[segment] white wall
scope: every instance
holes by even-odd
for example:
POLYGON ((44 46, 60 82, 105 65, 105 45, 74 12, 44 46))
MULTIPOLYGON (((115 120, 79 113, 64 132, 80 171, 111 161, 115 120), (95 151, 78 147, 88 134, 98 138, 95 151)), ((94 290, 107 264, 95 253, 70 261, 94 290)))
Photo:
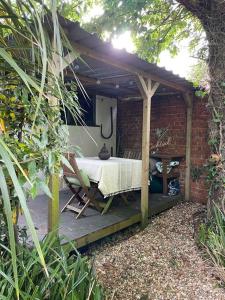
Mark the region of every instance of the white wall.
POLYGON ((105 139, 101 137, 100 131, 100 127, 96 127, 86 126, 87 127, 79 126, 68 126, 69 132, 69 144, 74 146, 78 146, 81 148, 83 156, 97 156, 104 143, 105 143, 107 148, 111 153, 111 147, 113 147, 113 155, 116 156, 116 131, 117 123, 116 125, 117 119, 117 99, 100 96, 96 96, 96 125, 100 125, 103 124, 103 132, 104 136, 108 136, 110 133, 111 124, 110 117, 110 107, 114 108, 113 109, 113 136, 109 139, 105 139))

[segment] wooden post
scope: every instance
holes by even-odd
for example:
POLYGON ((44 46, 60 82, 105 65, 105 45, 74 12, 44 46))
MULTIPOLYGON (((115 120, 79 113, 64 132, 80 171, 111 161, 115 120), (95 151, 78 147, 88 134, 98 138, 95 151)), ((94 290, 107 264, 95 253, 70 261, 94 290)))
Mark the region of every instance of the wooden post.
POLYGON ((185 93, 184 96, 186 104, 187 110, 186 117, 187 115, 186 136, 186 162, 185 181, 185 200, 188 201, 190 200, 190 181, 191 161, 191 149, 192 129, 192 120, 193 102, 192 95, 188 94, 190 93, 185 93))
POLYGON ((57 234, 58 234, 59 216, 59 185, 60 187, 59 180, 59 174, 57 173, 53 174, 51 174, 50 179, 49 185, 52 195, 48 202, 48 232, 53 232, 57 234))
POLYGON ((151 104, 151 97, 145 97, 143 100, 143 116, 142 137, 142 178, 141 199, 141 205, 142 223, 142 227, 144 227, 147 225, 149 209, 148 204, 149 206, 148 200, 149 202, 149 190, 148 186, 149 174, 149 161, 150 139, 150 126, 151 104))
MULTIPOLYGON (((49 187, 52 195, 53 196, 48 199, 48 233, 53 232, 57 235, 58 234, 59 220, 59 185, 60 187, 59 173, 54 173, 50 175, 49 183, 49 187)), ((54 74, 56 78, 58 78, 60 74, 60 58, 56 52, 56 42, 57 41, 53 40, 52 47, 53 51, 55 50, 52 55, 52 59, 49 63, 48 68, 49 73, 50 73, 54 74)), ((49 102, 52 107, 52 109, 59 110, 58 106, 59 104, 58 99, 55 97, 50 95, 49 100, 49 102)), ((54 84, 54 80, 53 78, 49 78, 49 84, 54 84)))
POLYGON ((142 138, 142 176, 141 199, 141 206, 142 226, 143 228, 147 225, 149 213, 149 190, 148 186, 149 176, 149 161, 150 141, 150 130, 151 108, 151 101, 152 97, 159 85, 159 83, 155 83, 152 88, 152 83, 151 79, 147 79, 147 82, 142 76, 138 76, 138 84, 141 94, 143 98, 143 115, 142 138))
MULTIPOLYGON (((48 232, 53 232, 58 234, 59 220, 59 196, 60 180, 59 173, 55 173, 50 176, 49 186, 52 196, 48 201, 48 232)), ((70 64, 76 59, 77 55, 73 52, 68 53, 65 57, 61 57, 57 54, 56 47, 56 42, 53 38, 52 47, 53 51, 52 60, 49 62, 48 71, 53 74, 57 78, 59 77, 61 72, 70 64)), ((53 108, 54 109, 59 110, 59 102, 57 98, 53 96, 49 96, 49 101, 53 108)), ((49 80, 50 84, 54 84, 54 79, 50 78, 49 80)), ((56 168, 57 171, 57 165, 56 168)))

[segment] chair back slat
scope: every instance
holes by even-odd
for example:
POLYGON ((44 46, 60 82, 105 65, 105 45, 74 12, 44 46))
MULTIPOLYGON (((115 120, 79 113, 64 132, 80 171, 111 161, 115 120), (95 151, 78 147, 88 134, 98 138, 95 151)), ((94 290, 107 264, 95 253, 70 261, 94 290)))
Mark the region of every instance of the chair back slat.
POLYGON ((128 149, 125 149, 123 154, 123 158, 134 159, 140 160, 141 158, 141 153, 142 152, 128 149))

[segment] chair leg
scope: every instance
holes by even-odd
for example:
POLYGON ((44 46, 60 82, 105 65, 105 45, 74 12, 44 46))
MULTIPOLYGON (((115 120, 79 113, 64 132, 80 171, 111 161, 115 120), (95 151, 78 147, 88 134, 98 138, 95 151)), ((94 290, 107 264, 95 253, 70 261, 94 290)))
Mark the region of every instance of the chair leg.
POLYGON ((80 210, 80 211, 76 217, 77 220, 82 214, 88 205, 90 204, 91 200, 89 199, 85 204, 80 210))
POLYGON ((75 199, 73 198, 77 198, 76 197, 75 193, 74 195, 72 195, 68 201, 61 210, 61 213, 64 212, 65 208, 66 210, 67 205, 68 205, 75 199))
POLYGON ((92 205, 96 206, 96 209, 99 210, 100 210, 100 205, 99 207, 97 200, 96 202, 95 197, 98 191, 96 190, 98 189, 95 189, 93 195, 88 194, 88 196, 87 200, 77 216, 76 215, 76 219, 77 219, 82 215, 84 211, 89 205, 94 204, 92 205))

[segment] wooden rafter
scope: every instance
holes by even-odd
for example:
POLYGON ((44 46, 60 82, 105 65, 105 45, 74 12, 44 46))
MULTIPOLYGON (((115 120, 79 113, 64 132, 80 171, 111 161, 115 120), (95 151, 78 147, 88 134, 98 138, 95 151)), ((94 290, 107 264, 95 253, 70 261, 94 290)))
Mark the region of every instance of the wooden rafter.
POLYGON ((160 77, 141 70, 133 66, 131 66, 125 63, 119 62, 116 58, 112 57, 109 55, 104 54, 94 50, 73 42, 72 44, 74 48, 75 51, 80 53, 82 55, 89 57, 115 67, 126 71, 137 76, 142 76, 143 78, 147 78, 160 83, 164 85, 175 89, 183 92, 187 92, 188 88, 186 87, 170 81, 168 80, 163 79, 160 77))
MULTIPOLYGON (((77 73, 75 75, 81 82, 83 86, 90 86, 94 85, 99 88, 104 87, 108 88, 115 89, 116 82, 114 82, 111 80, 101 80, 99 85, 97 85, 98 78, 95 78, 81 75, 77 73)), ((132 95, 137 96, 139 95, 138 90, 131 89, 124 87, 119 86, 118 90, 128 95, 132 95)), ((74 74, 70 71, 67 71, 67 76, 69 79, 71 75, 72 78, 74 78, 74 74)))
MULTIPOLYGON (((67 77, 74 77, 74 74, 78 76, 79 78, 89 82, 94 81, 100 80, 101 83, 111 83, 115 84, 119 83, 125 83, 129 81, 131 81, 135 82, 136 77, 134 75, 130 74, 118 75, 113 76, 109 76, 105 78, 98 77, 93 73, 94 78, 86 75, 83 75, 79 74, 79 71, 75 73, 71 72, 73 71, 67 68, 68 69, 64 70, 64 75, 67 77)), ((132 85, 131 87, 133 87, 132 85)))

